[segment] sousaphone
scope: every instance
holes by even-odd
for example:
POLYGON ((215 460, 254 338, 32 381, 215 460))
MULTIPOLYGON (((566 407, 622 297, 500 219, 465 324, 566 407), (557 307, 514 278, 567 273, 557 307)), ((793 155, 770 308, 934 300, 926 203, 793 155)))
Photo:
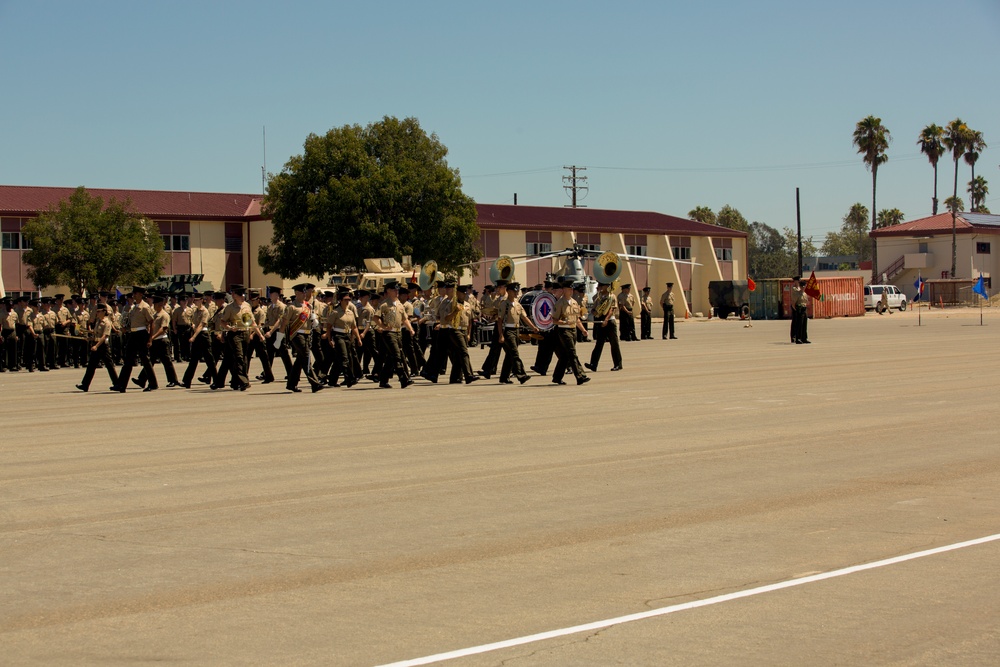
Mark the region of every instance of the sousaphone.
POLYGON ((595 261, 594 265, 595 279, 598 283, 605 284, 610 284, 619 278, 624 266, 619 255, 612 251, 604 251, 595 261))
POLYGON ((425 291, 429 290, 433 287, 437 273, 437 264, 435 260, 431 260, 426 262, 421 266, 421 270, 418 276, 418 284, 421 290, 425 291))
POLYGON ((501 255, 492 264, 489 271, 489 276, 492 283, 496 284, 498 280, 510 281, 514 275, 515 265, 513 259, 506 255, 501 255))

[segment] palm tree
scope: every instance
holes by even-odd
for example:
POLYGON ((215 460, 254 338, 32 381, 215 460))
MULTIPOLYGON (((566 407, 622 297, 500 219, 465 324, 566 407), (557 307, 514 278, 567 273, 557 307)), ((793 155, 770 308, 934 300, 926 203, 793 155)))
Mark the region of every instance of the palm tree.
MULTIPOLYGON (((987 148, 981 131, 975 131, 970 129, 964 157, 966 163, 970 165, 971 169, 971 181, 976 181, 975 170, 975 165, 979 158, 982 151, 987 148)), ((971 205, 971 212, 977 211, 976 200, 972 198, 971 205)))
POLYGON ((904 214, 897 207, 892 209, 884 209, 879 212, 877 217, 879 229, 900 224, 904 221, 904 214))
MULTIPOLYGON (((957 191, 959 158, 966 152, 966 147, 969 142, 969 128, 961 119, 956 118, 947 125, 942 142, 945 147, 952 152, 955 167, 954 172, 953 200, 959 200, 957 191)), ((952 259, 950 276, 955 279, 957 260, 957 237, 956 233, 957 215, 956 207, 951 205, 952 221, 952 259)))
POLYGON ((946 199, 944 203, 946 208, 955 215, 959 212, 964 211, 964 200, 960 197, 954 196, 946 199))
MULTIPOLYGON (((853 143, 863 157, 863 161, 872 173, 872 192, 871 227, 873 232, 876 228, 876 188, 878 167, 889 159, 885 152, 891 139, 890 132, 881 124, 881 119, 870 115, 857 123, 853 136, 853 143)), ((877 244, 873 238, 872 251, 872 282, 875 282, 878 274, 877 251, 877 244)))
POLYGON ((717 216, 709 207, 703 206, 698 206, 688 213, 690 219, 693 220, 708 224, 717 224, 717 216))
POLYGON ((970 195, 970 204, 972 212, 983 212, 982 210, 985 199, 989 191, 986 179, 982 176, 978 176, 969 182, 967 191, 970 195))
POLYGON ((944 131, 944 129, 932 123, 923 129, 917 143, 921 152, 926 155, 933 168, 934 176, 934 192, 932 200, 932 215, 936 215, 938 211, 937 182, 938 180, 938 164, 939 158, 944 154, 945 149, 941 142, 944 131))

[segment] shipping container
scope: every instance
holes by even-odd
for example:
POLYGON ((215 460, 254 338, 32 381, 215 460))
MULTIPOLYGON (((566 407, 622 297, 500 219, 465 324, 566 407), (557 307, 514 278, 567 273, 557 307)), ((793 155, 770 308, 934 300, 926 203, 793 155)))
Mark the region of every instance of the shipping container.
MULTIPOLYGON (((863 279, 859 277, 825 277, 817 279, 821 295, 819 299, 810 299, 808 310, 808 317, 824 319, 835 317, 848 317, 861 316, 865 314, 863 290, 863 279)), ((781 279, 782 309, 785 318, 790 318, 791 312, 791 288, 795 282, 791 279, 781 279)))
POLYGON ((750 295, 750 304, 751 318, 759 320, 768 320, 781 319, 782 301, 780 279, 757 280, 755 289, 750 295))

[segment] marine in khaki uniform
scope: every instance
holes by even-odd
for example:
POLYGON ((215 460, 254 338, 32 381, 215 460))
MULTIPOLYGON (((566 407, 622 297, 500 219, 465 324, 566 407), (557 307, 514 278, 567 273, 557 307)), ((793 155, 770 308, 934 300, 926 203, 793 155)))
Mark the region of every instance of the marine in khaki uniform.
POLYGON ((210 317, 209 312, 204 303, 204 295, 197 293, 193 295, 190 315, 192 324, 192 329, 189 341, 191 348, 191 355, 182 380, 182 386, 190 390, 199 362, 204 361, 207 367, 206 373, 211 383, 215 385, 216 367, 215 357, 212 351, 210 328, 210 317))
POLYGON ((666 282, 667 290, 660 296, 660 304, 664 314, 663 316, 662 339, 676 339, 674 328, 674 314, 675 296, 673 293, 673 282, 666 282))
POLYGON ((36 302, 22 295, 17 301, 15 309, 18 314, 16 322, 16 333, 21 342, 21 366, 30 372, 34 372, 35 364, 36 345, 38 338, 34 330, 34 321, 35 311, 31 304, 36 302))
MULTIPOLYGON (((171 325, 171 316, 166 308, 165 297, 159 294, 152 297, 152 304, 154 311, 154 319, 150 328, 149 353, 151 364, 159 363, 163 366, 165 375, 168 381, 167 387, 178 387, 179 383, 170 353, 170 346, 169 333, 171 325)), ((155 391, 158 387, 151 382, 147 386, 147 378, 143 369, 137 379, 132 380, 137 386, 142 387, 144 392, 155 391)))
POLYGON ((461 383, 463 379, 467 385, 481 378, 473 373, 468 350, 471 338, 473 317, 471 304, 467 300, 472 285, 459 285, 454 288, 454 300, 451 305, 451 313, 449 317, 452 326, 448 331, 448 352, 452 367, 449 380, 453 384, 461 383))
POLYGON ((273 360, 275 356, 279 356, 283 364, 286 378, 291 375, 293 364, 289 352, 288 342, 281 329, 281 324, 286 306, 282 296, 282 288, 275 286, 268 286, 268 293, 269 303, 267 307, 264 332, 265 346, 267 353, 266 365, 273 379, 273 360))
POLYGON ((374 317, 376 312, 370 301, 371 295, 368 290, 359 290, 358 295, 361 306, 359 310, 358 320, 359 332, 361 339, 361 373, 366 376, 370 374, 370 365, 375 357, 376 349, 376 333, 374 327, 374 317))
POLYGON ((793 344, 810 344, 807 334, 808 314, 807 310, 809 297, 805 290, 807 281, 802 279, 801 276, 796 276, 796 283, 793 283, 791 290, 791 295, 793 310, 791 328, 791 336, 793 344))
POLYGON ((639 299, 640 313, 640 340, 652 340, 651 327, 652 308, 653 306, 650 296, 651 288, 647 285, 643 289, 639 299))
POLYGON ((636 302, 635 298, 631 293, 631 284, 626 283, 621 286, 621 291, 617 297, 620 322, 620 340, 625 341, 633 341, 637 340, 635 333, 635 318, 636 302))
POLYGON ((288 341, 295 359, 292 370, 287 379, 286 389, 293 392, 302 392, 297 386, 303 373, 311 385, 313 393, 320 391, 323 387, 309 366, 309 352, 314 318, 311 307, 306 299, 307 292, 315 286, 309 283, 304 283, 293 286, 294 296, 293 302, 287 305, 281 320, 281 327, 288 341))
POLYGON ((135 286, 132 293, 134 303, 126 315, 129 331, 125 352, 124 365, 120 374, 116 390, 125 394, 131 375, 132 370, 138 360, 145 372, 145 377, 149 386, 155 388, 159 386, 149 358, 150 332, 154 319, 154 313, 152 307, 143 300, 146 291, 144 287, 135 286))
POLYGON ((527 315, 518 300, 520 285, 515 282, 509 284, 503 291, 504 300, 499 302, 496 307, 496 320, 497 324, 495 336, 499 341, 504 351, 504 359, 501 367, 499 380, 500 384, 512 384, 511 375, 517 378, 521 385, 531 378, 526 373, 519 355, 520 329, 523 324, 529 327, 534 331, 538 332, 537 328, 527 315))
POLYGON ((357 383, 352 362, 351 349, 356 343, 360 345, 361 339, 357 325, 357 319, 354 311, 351 307, 351 289, 342 287, 338 292, 339 302, 335 307, 331 308, 327 316, 327 340, 332 352, 332 359, 327 379, 327 384, 335 387, 339 386, 339 377, 343 375, 345 384, 348 388, 357 383))
POLYGON ((54 360, 54 368, 68 367, 70 363, 70 345, 71 341, 64 336, 70 335, 70 324, 72 320, 71 312, 66 302, 64 294, 55 294, 52 310, 55 315, 55 333, 59 335, 54 338, 55 355, 54 360))
POLYGON ((75 386, 83 392, 88 392, 97 368, 102 365, 107 369, 111 383, 112 388, 119 384, 119 378, 111 358, 109 341, 112 334, 112 325, 107 316, 108 305, 100 303, 95 309, 95 321, 92 344, 90 348, 90 353, 86 371, 81 383, 75 386))
POLYGON ((596 373, 606 342, 610 347, 613 365, 612 371, 621 371, 623 362, 619 342, 618 327, 618 307, 616 298, 611 294, 611 286, 607 284, 599 284, 594 309, 595 316, 594 327, 594 345, 589 363, 584 366, 596 373))
POLYGON ((401 348, 401 331, 404 327, 413 333, 412 326, 406 317, 405 310, 399 301, 396 282, 385 282, 385 296, 374 317, 374 324, 378 333, 382 338, 382 348, 386 356, 382 361, 379 378, 379 388, 390 388, 389 379, 394 372, 397 376, 402 388, 407 388, 412 382, 407 374, 401 348))
POLYGON ((497 371, 501 353, 504 349, 502 341, 502 324, 498 323, 498 315, 500 308, 505 306, 508 289, 506 280, 498 279, 495 286, 487 285, 484 289, 484 294, 481 307, 483 317, 494 325, 493 332, 489 346, 489 350, 481 369, 476 373, 487 380, 497 371))
POLYGON ((576 378, 578 386, 587 382, 591 379, 586 375, 576 353, 576 331, 583 329, 580 319, 580 307, 573 297, 573 277, 566 276, 561 280, 562 288, 562 295, 555 303, 553 314, 553 320, 555 324, 558 362, 553 372, 552 382, 559 385, 565 384, 562 379, 567 368, 571 370, 576 378))
POLYGON ((0 348, 0 371, 8 371, 15 372, 19 370, 19 363, 17 357, 17 348, 18 340, 16 332, 17 314, 14 308, 14 301, 6 296, 1 302, 4 306, 0 310, 0 348))
POLYGON ((225 306, 220 317, 220 323, 225 339, 227 357, 231 374, 231 381, 230 385, 233 390, 244 391, 250 387, 247 366, 247 358, 249 338, 251 332, 256 330, 252 310, 250 304, 246 302, 246 288, 238 285, 231 288, 232 302, 225 306))

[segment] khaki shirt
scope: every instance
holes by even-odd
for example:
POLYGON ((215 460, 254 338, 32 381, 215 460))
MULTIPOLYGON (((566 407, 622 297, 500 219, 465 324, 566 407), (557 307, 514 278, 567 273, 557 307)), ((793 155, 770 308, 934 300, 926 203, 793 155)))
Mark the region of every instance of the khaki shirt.
POLYGON ((29 307, 27 307, 17 316, 16 323, 26 327, 32 327, 34 318, 34 311, 29 307))
POLYGON ((220 326, 222 330, 227 330, 246 331, 252 329, 253 318, 253 314, 249 303, 245 302, 238 304, 234 301, 223 308, 220 320, 220 326))
POLYGON ((794 306, 798 306, 804 308, 808 307, 808 296, 802 287, 795 285, 793 285, 791 289, 792 295, 792 302, 794 306))
POLYGON ((200 326, 204 328, 209 325, 211 320, 208 309, 203 305, 199 307, 192 307, 191 314, 191 321, 193 329, 196 329, 200 326))
POLYGON ((579 304, 573 298, 560 297, 555 304, 553 316, 553 320, 559 328, 576 328, 577 322, 579 321, 581 312, 579 304))
POLYGON ((312 329, 311 309, 307 303, 294 302, 286 306, 283 314, 281 327, 286 333, 289 336, 299 333, 310 333, 312 329))
POLYGON ((643 311, 647 313, 652 312, 652 299, 647 295, 645 295, 641 298, 640 303, 643 311))
POLYGON ((526 314, 523 307, 516 299, 512 301, 503 301, 497 307, 498 317, 504 327, 516 327, 520 326, 522 322, 522 317, 526 314))
POLYGON ((149 330, 153 322, 154 316, 154 312, 152 307, 144 301, 140 301, 129 310, 128 316, 128 320, 130 331, 135 331, 140 328, 145 328, 149 330))
POLYGON ((367 327, 371 327, 374 318, 376 314, 374 307, 369 303, 368 304, 364 304, 360 311, 359 317, 357 319, 359 328, 363 330, 367 327))
POLYGON ((270 329, 282 319, 286 306, 283 302, 279 301, 276 303, 271 303, 267 306, 265 324, 270 329))
POLYGON ((622 292, 617 296, 617 300, 619 311, 622 317, 629 317, 634 319, 634 313, 635 299, 633 295, 622 292))
POLYGON ((329 327, 339 329, 343 332, 349 333, 357 327, 357 320, 355 315, 350 307, 343 308, 338 305, 337 307, 330 309, 327 320, 329 327))
POLYGON ((163 331, 156 335, 158 338, 167 336, 170 330, 171 314, 164 308, 157 313, 154 312, 154 318, 149 330, 150 336, 162 327, 163 331))
POLYGON ((69 310, 66 306, 62 306, 55 311, 57 324, 64 325, 68 324, 72 321, 72 317, 69 310))
POLYGON ((87 331, 90 318, 90 313, 86 307, 83 307, 78 310, 76 314, 76 324, 78 333, 82 333, 87 331))
POLYGON ((14 329, 16 324, 17 324, 18 316, 16 311, 12 309, 4 314, 2 321, 2 329, 14 329))
POLYGON ((98 321, 95 320, 94 337, 94 344, 99 344, 107 342, 107 339, 112 335, 113 329, 113 325, 106 315, 102 320, 98 321))
POLYGON ((376 322, 389 331, 399 332, 403 326, 403 322, 405 318, 405 310, 398 300, 392 303, 383 302, 380 306, 375 316, 376 322))
POLYGON ((660 299, 660 304, 665 310, 669 305, 670 307, 674 306, 674 298, 673 290, 666 290, 663 294, 660 299))

